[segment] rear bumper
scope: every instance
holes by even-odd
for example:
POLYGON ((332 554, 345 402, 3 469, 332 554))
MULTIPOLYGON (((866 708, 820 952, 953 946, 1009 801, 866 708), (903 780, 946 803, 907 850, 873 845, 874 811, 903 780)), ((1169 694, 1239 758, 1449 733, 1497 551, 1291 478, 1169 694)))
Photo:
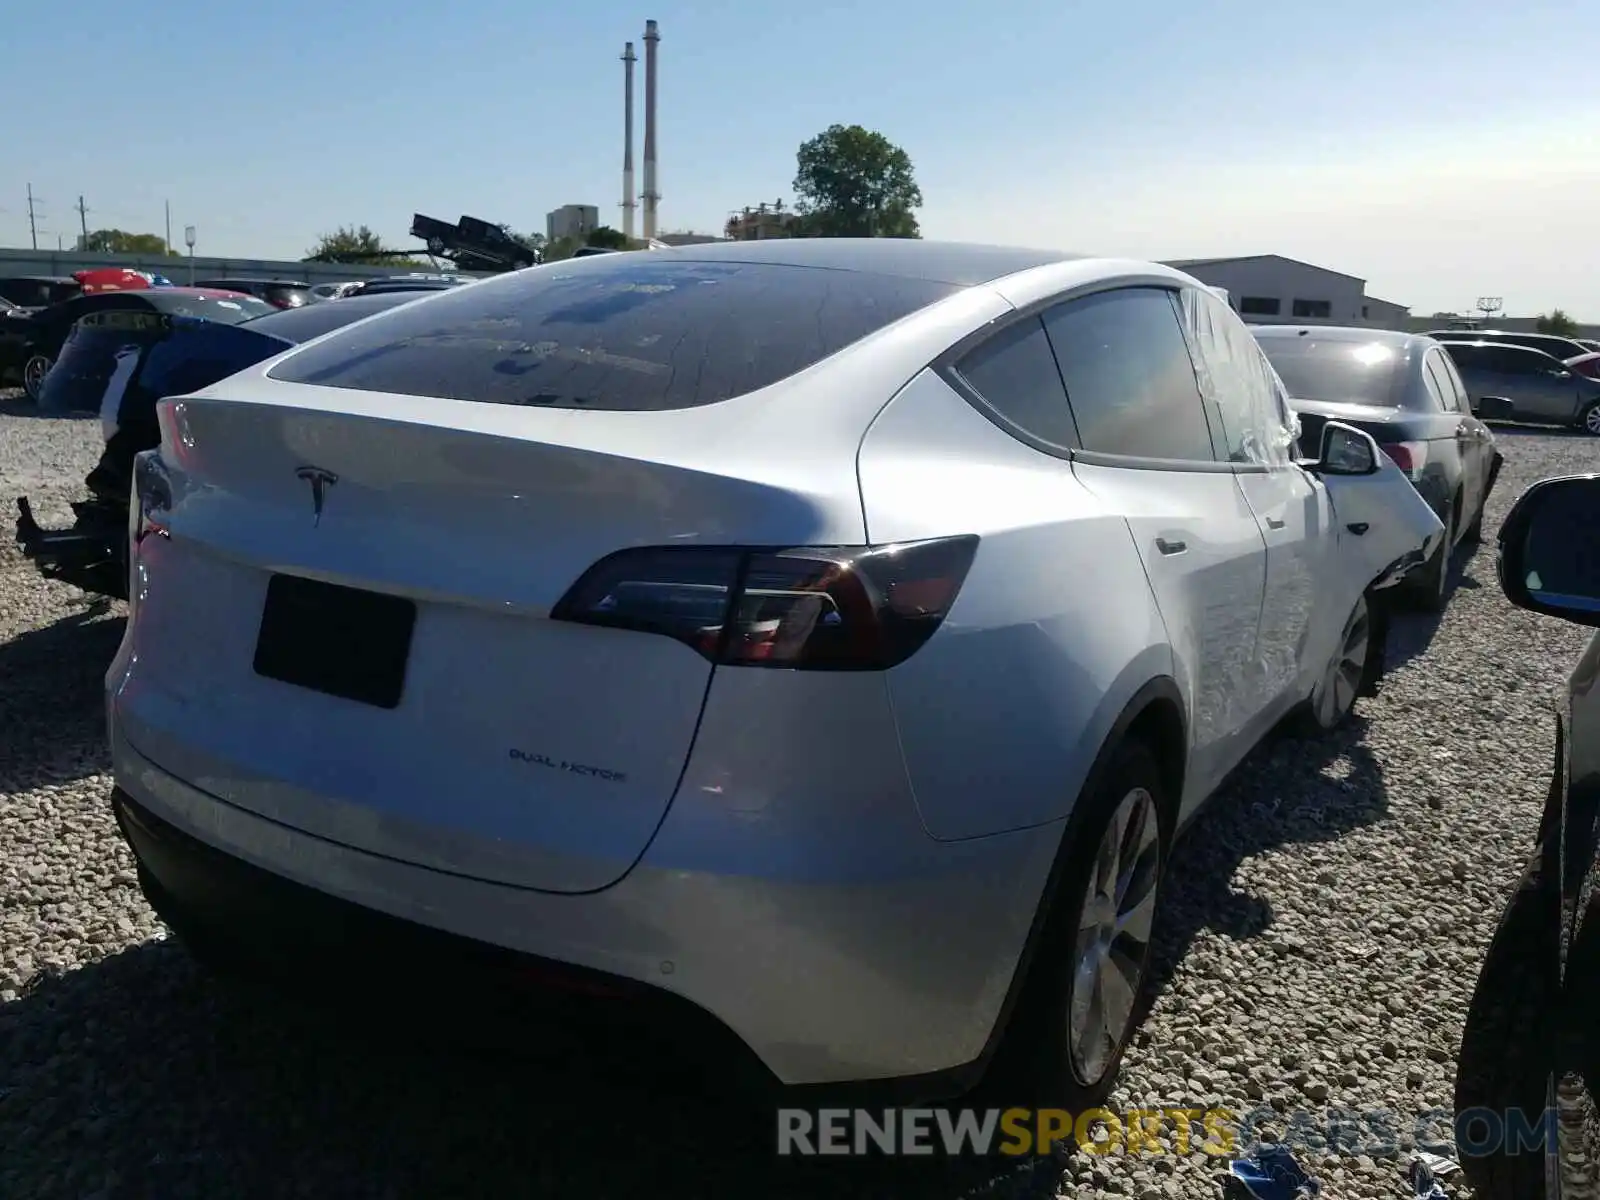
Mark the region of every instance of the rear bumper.
POLYGON ((199 923, 231 942, 269 946, 280 961, 317 946, 345 958, 397 940, 410 946, 408 962, 465 952, 518 956, 524 967, 541 961, 644 989, 734 1035, 780 1084, 796 1085, 899 1080, 940 1090, 967 1083, 991 1043, 1062 833, 1059 824, 956 843, 924 842, 875 867, 859 862, 850 837, 789 848, 786 871, 767 860, 763 876, 705 867, 726 849, 691 804, 675 805, 644 859, 617 884, 595 893, 559 894, 487 883, 388 859, 306 834, 221 801, 172 776, 139 754, 118 731, 113 697, 111 727, 119 814, 154 904, 177 930, 199 923))

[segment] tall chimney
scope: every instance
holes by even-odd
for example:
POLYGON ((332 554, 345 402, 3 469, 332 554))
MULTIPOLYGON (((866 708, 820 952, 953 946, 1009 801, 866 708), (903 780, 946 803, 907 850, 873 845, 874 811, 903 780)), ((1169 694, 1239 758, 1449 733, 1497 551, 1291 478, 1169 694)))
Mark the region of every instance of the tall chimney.
POLYGON ((623 234, 631 241, 634 236, 634 218, 637 200, 634 188, 634 168, 633 157, 634 135, 634 65, 636 60, 632 41, 626 43, 622 59, 625 69, 625 147, 623 161, 623 234))
POLYGON ((657 174, 657 46, 660 40, 656 20, 647 20, 644 36, 645 48, 645 119, 643 181, 643 235, 646 240, 656 238, 659 196, 657 174))

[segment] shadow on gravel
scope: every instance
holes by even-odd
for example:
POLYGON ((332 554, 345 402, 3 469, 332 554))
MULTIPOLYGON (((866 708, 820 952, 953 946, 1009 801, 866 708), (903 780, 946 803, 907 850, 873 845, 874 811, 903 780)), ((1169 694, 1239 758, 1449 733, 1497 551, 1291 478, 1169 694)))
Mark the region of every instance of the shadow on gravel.
POLYGON ((98 415, 94 412, 42 410, 35 402, 27 400, 18 389, 15 396, 0 398, 0 417, 45 419, 54 420, 82 420, 97 419, 98 415))
MULTIPOLYGON (((1261 937, 1270 929, 1275 916, 1267 900, 1235 887, 1234 878, 1243 863, 1283 844, 1330 842, 1351 831, 1383 820, 1389 813, 1388 795, 1378 762, 1363 743, 1366 722, 1358 716, 1334 734, 1307 738, 1285 731, 1267 740, 1246 759, 1234 776, 1176 846, 1154 938, 1151 998, 1168 984, 1199 932, 1208 928, 1236 940, 1261 937)), ((1280 954, 1311 952, 1286 936, 1280 954)), ((1319 886, 1313 875, 1304 881, 1308 891, 1319 886)))
POLYGON ((423 1022, 367 1020, 359 1030, 340 1017, 292 1012, 264 990, 212 981, 172 940, 147 943, 64 975, 41 977, 17 1000, 0 1008, 0 1167, 0 1196, 110 1200, 277 1196, 361 1198, 540 1197, 881 1197, 885 1200, 952 1200, 965 1196, 1013 1200, 1052 1197, 1061 1170, 1047 1159, 1024 1167, 979 1162, 781 1159, 774 1152, 776 1122, 770 1104, 730 1096, 710 1066, 674 1068, 630 1040, 599 1046, 560 1039, 546 1051, 474 1055, 430 1046, 414 1035, 423 1022))
POLYGON ((41 629, 26 631, 0 645, 0 792, 22 790, 43 782, 69 781, 100 773, 108 768, 109 754, 105 746, 104 678, 120 644, 126 620, 113 614, 110 601, 92 601, 82 610, 41 629))

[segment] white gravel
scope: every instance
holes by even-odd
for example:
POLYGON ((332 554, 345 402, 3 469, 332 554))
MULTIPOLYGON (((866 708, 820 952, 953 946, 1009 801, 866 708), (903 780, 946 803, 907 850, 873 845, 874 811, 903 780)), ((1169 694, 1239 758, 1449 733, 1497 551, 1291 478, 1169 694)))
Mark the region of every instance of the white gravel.
MULTIPOLYGON (((23 1198, 272 1194, 387 1197, 504 1194, 801 1195, 819 1192, 819 1171, 770 1158, 770 1128, 722 1125, 715 1102, 656 1081, 622 1081, 587 1063, 478 1062, 408 1046, 385 1052, 256 994, 224 988, 202 977, 146 908, 108 809, 100 679, 121 634, 122 608, 40 580, 10 545, 11 497, 26 490, 43 518, 63 519, 100 447, 95 421, 34 418, 16 402, 0 400, 0 496, 7 508, 0 552, 0 1147, 0 1196, 23 1198)), ((1160 938, 1162 988, 1125 1063, 1113 1109, 1225 1106, 1241 1116, 1262 1105, 1285 1134, 1297 1110, 1320 1115, 1329 1107, 1393 1113, 1394 1151, 1306 1151, 1299 1156, 1340 1200, 1398 1197, 1418 1115, 1449 1110, 1459 1030, 1484 947, 1531 841, 1551 768, 1554 702, 1587 634, 1510 608, 1499 594, 1490 544, 1457 564, 1460 581, 1442 622, 1406 617, 1397 629, 1387 684, 1350 731, 1327 743, 1282 738, 1261 749, 1178 851, 1160 938)), ((1058 1185, 1067 1196, 1214 1197, 1218 1159, 1079 1156, 1066 1160, 1058 1185)), ((1600 447, 1589 439, 1511 431, 1500 436, 1508 461, 1490 508, 1489 537, 1512 500, 1537 477, 1594 468, 1600 447)), ((887 1179, 859 1162, 828 1178, 827 1193, 953 1196, 975 1177, 935 1170, 887 1179)), ((1058 1183, 1053 1165, 1002 1189, 1048 1195, 1058 1183)))

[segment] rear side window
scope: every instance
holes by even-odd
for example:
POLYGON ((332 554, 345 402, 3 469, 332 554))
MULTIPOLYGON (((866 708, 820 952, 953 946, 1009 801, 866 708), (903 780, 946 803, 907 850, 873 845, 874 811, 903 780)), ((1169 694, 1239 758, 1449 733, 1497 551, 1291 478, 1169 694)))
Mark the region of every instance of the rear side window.
POLYGON ((1063 381, 1042 322, 1036 317, 1016 322, 966 355, 955 370, 1000 416, 1026 434, 1058 448, 1073 448, 1079 444, 1063 381))
POLYGON ((275 379, 326 386, 507 405, 633 411, 682 409, 722 401, 778 382, 911 313, 961 290, 958 285, 864 273, 766 264, 697 261, 639 252, 606 255, 524 270, 449 292, 351 328, 290 356, 269 373, 275 379))
POLYGON ((1128 457, 1209 462, 1216 458, 1193 363, 1170 292, 1156 288, 1125 288, 1068 301, 1048 311, 1043 319, 1060 368, 1083 450, 1128 457))
POLYGON ((1432 356, 1439 376, 1455 400, 1454 410, 1464 413, 1471 413, 1470 400, 1462 380, 1448 353, 1437 353, 1432 356))
POLYGON ((1425 392, 1431 403, 1431 407, 1438 411, 1454 411, 1456 406, 1453 393, 1444 379, 1438 362, 1439 356, 1430 352, 1424 359, 1423 383, 1425 392))

